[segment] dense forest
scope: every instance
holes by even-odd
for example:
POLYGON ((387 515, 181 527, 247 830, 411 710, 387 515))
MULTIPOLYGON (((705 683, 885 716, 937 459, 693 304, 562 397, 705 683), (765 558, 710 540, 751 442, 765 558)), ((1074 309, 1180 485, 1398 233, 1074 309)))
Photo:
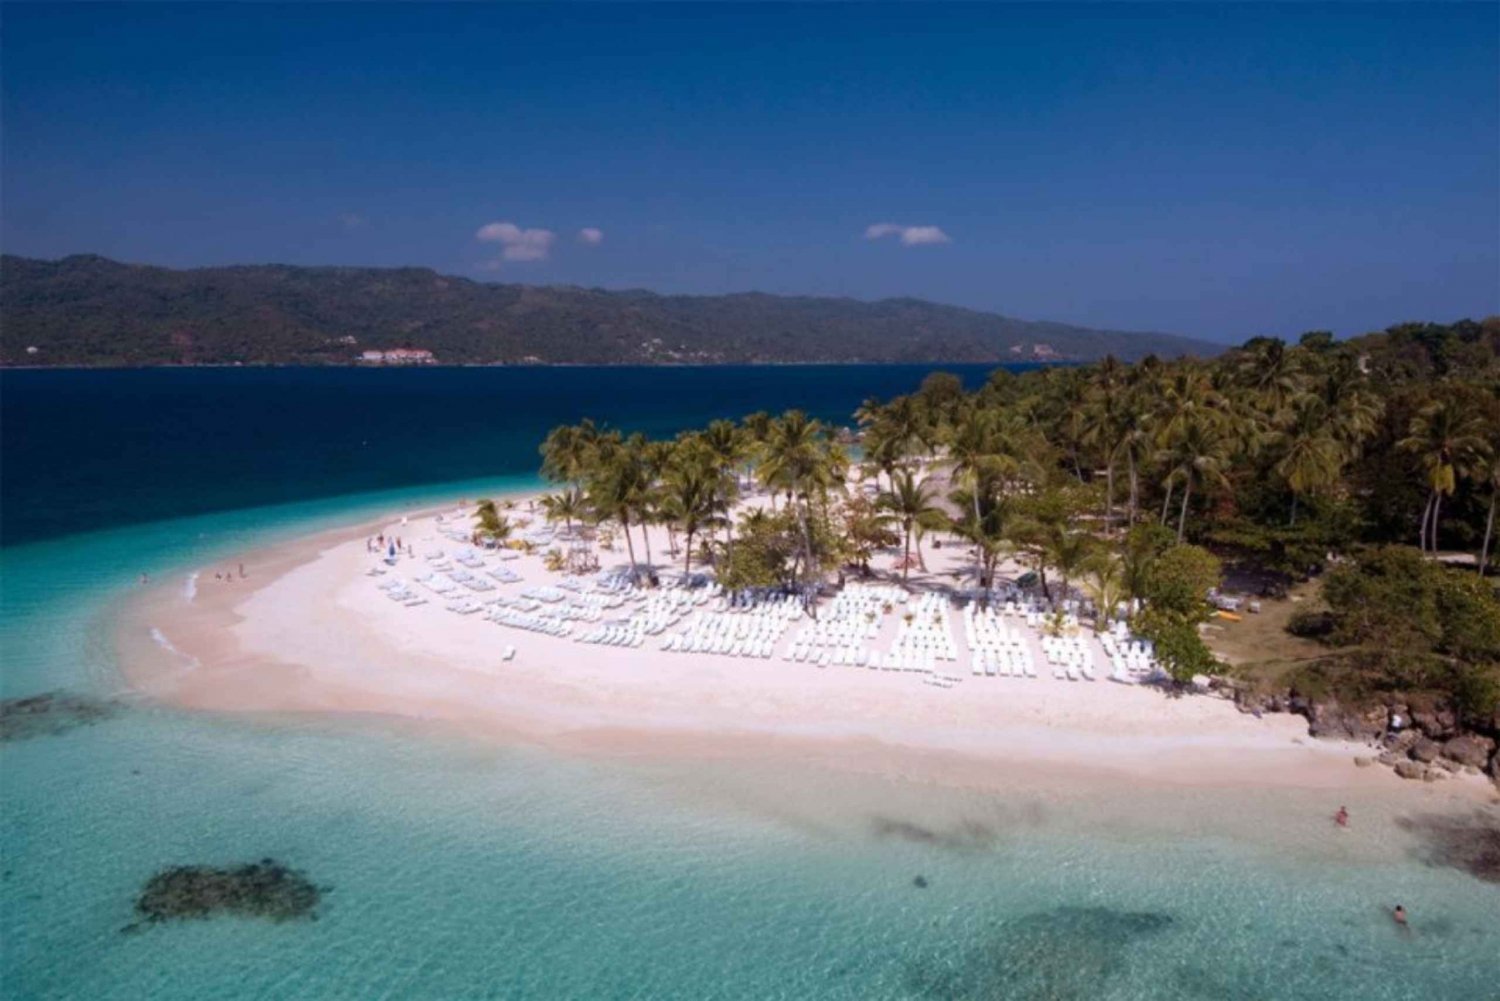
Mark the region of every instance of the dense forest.
POLYGON ((483 283, 421 269, 255 266, 179 270, 131 265, 88 255, 45 261, 5 255, 0 262, 0 364, 98 366, 204 364, 351 364, 366 350, 429 350, 441 364, 716 364, 727 363, 1060 361, 1215 353, 1220 346, 1169 335, 1119 332, 1020 320, 912 299, 878 301, 765 295, 665 296, 649 292, 483 283))
POLYGON ((865 572, 877 549, 910 546, 913 534, 940 532, 967 549, 980 587, 990 587, 1005 559, 1019 559, 1047 599, 1082 593, 1099 611, 1099 623, 1126 612, 1177 679, 1224 671, 1203 641, 1201 627, 1214 611, 1207 595, 1231 572, 1270 600, 1311 580, 1317 585, 1288 628, 1321 644, 1324 651, 1276 677, 1300 696, 1365 707, 1400 697, 1403 706, 1434 705, 1480 731, 1500 730, 1500 606, 1492 582, 1500 487, 1500 320, 1412 325, 1348 341, 1313 332, 1295 344, 1257 338, 1210 361, 1148 359, 994 374, 972 393, 953 375, 935 371, 911 396, 867 401, 858 412, 858 459, 832 429, 798 412, 750 415, 658 442, 585 423, 556 428, 542 445, 543 474, 561 487, 544 502, 553 520, 614 523, 638 560, 630 533, 643 522, 666 523, 685 542, 683 568, 710 562, 725 585, 787 587, 811 595, 834 574, 865 572), (750 482, 766 488, 778 505, 736 511, 735 499, 750 482), (877 490, 848 489, 851 468, 877 490))

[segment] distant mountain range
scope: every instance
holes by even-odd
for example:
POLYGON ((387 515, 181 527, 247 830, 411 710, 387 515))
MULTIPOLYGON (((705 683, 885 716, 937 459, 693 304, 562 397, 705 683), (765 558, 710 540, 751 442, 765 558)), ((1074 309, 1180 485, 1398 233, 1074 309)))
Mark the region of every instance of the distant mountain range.
POLYGON ((1100 330, 1013 318, 907 298, 867 302, 844 298, 793 297, 754 293, 710 296, 670 296, 650 292, 483 283, 419 268, 239 266, 182 270, 127 264, 96 256, 73 256, 54 261, 0 256, 0 365, 99 366, 206 364, 350 365, 364 358, 408 362, 430 358, 440 364, 716 364, 728 363, 1080 361, 1114 355, 1124 360, 1155 355, 1216 354, 1222 346, 1173 335, 1100 330))

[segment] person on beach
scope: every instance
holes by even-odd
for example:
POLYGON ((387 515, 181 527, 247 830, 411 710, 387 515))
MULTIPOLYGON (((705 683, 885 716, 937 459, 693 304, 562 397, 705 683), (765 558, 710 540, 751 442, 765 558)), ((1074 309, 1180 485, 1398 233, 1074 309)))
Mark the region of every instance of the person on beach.
POLYGON ((149 584, 149 575, 143 572, 140 575, 139 583, 143 586, 149 584))
POLYGON ((246 576, 245 568, 243 563, 238 564, 238 574, 241 579, 245 578, 246 576))
POLYGON ((1340 806, 1334 817, 1335 823, 1340 827, 1346 828, 1348 826, 1349 814, 1345 806, 1340 806))

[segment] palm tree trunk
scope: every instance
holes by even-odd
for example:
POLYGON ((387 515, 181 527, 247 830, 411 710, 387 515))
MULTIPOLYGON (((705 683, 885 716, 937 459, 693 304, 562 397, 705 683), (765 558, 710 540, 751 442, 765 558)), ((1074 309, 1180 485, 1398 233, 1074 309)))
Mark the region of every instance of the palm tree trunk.
POLYGON ((1138 474, 1133 449, 1127 449, 1128 466, 1130 487, 1128 518, 1128 527, 1133 525, 1136 519, 1138 510, 1138 495, 1139 491, 1138 474))
POLYGON ((911 527, 909 523, 904 526, 904 550, 902 570, 902 579, 904 584, 908 577, 910 557, 911 527))
POLYGON ((685 577, 691 574, 692 544, 694 533, 692 530, 685 532, 686 547, 684 573, 685 577))
POLYGON ((805 556, 804 565, 809 572, 813 569, 813 550, 805 505, 805 496, 803 504, 796 505, 796 509, 799 526, 803 539, 805 556))
POLYGON ((628 516, 621 516, 622 532, 625 538, 632 570, 632 581, 638 584, 640 577, 639 570, 634 551, 628 516))
POLYGON ((1435 555, 1438 551, 1440 514, 1441 506, 1441 493, 1437 492, 1434 496, 1433 514, 1430 527, 1431 541, 1431 547, 1430 551, 1435 555))
POLYGON ((1479 574, 1482 578, 1486 571, 1495 518, 1497 499, 1500 495, 1500 489, 1496 489, 1492 494, 1487 517, 1485 533, 1479 558, 1478 569, 1479 574))
POLYGON ((1292 500, 1290 522, 1289 521, 1290 526, 1295 526, 1297 516, 1299 495, 1294 490, 1292 500))
POLYGON ((641 520, 640 527, 643 537, 648 567, 654 565, 651 548, 649 533, 649 525, 645 520, 641 520))
POLYGON ((1106 466, 1106 498, 1105 529, 1106 535, 1110 534, 1113 526, 1114 486, 1114 470, 1112 459, 1106 466))
POLYGON ((1420 523, 1419 530, 1419 548, 1424 554, 1427 550, 1427 529, 1432 507, 1432 500, 1434 491, 1430 491, 1424 509, 1420 523))
POLYGON ((1181 505, 1177 535, 1177 541, 1180 545, 1184 539, 1185 521, 1191 490, 1191 479, 1185 483, 1185 488, 1181 505))
POLYGON ((1160 521, 1162 525, 1166 524, 1173 492, 1175 485, 1175 481, 1169 477, 1166 484, 1167 490, 1166 496, 1164 500, 1160 521))
MULTIPOLYGON (((976 538, 980 533, 979 479, 976 471, 971 497, 974 519, 973 528, 976 538)), ((976 570, 979 576, 978 583, 986 587, 985 607, 988 608, 988 587, 985 583, 984 558, 984 550, 982 546, 978 546, 976 552, 976 570)))

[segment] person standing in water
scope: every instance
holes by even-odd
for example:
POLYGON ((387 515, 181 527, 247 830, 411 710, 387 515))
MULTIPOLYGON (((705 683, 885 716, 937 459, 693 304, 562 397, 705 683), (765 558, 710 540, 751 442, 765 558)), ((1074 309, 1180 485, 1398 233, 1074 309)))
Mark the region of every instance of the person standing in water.
POLYGON ((1407 914, 1405 908, 1401 905, 1397 903, 1392 912, 1392 916, 1397 925, 1404 929, 1409 928, 1407 914))
POLYGON ((1340 806, 1334 817, 1335 823, 1341 827, 1348 827, 1349 814, 1345 806, 1340 806))

